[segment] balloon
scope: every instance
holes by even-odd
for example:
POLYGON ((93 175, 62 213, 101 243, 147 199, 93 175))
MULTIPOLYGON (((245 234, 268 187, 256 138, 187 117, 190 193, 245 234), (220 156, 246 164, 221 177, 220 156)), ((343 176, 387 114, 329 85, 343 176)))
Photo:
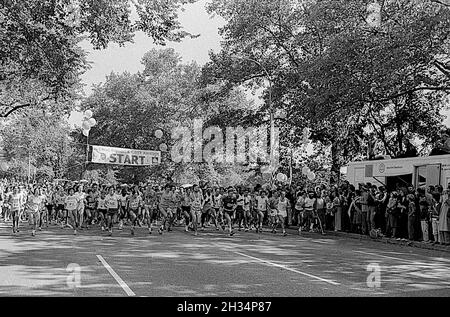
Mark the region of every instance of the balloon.
POLYGON ((313 180, 314 180, 313 174, 311 173, 310 172, 307 176, 308 179, 312 181, 313 180))
POLYGON ((281 182, 285 181, 287 178, 287 176, 286 175, 282 173, 278 173, 277 176, 277 180, 281 182))
POLYGON ((167 145, 165 143, 161 143, 159 147, 160 151, 164 152, 167 151, 167 145))
POLYGON ((88 130, 90 129, 90 125, 88 120, 84 120, 82 123, 82 127, 84 130, 88 130))
POLYGON ((82 132, 84 136, 88 136, 89 134, 89 130, 83 129, 83 132, 82 132))
POLYGON ((154 137, 161 138, 162 138, 163 134, 163 131, 159 129, 157 130, 156 130, 154 134, 156 136, 154 137))
POLYGON ((87 110, 84 112, 84 116, 88 119, 90 119, 92 117, 93 113, 91 110, 87 110))
POLYGON ((308 167, 306 166, 305 165, 302 169, 302 174, 304 175, 308 175, 308 174, 310 171, 308 167))
POLYGON ((90 118, 88 121, 89 125, 91 126, 89 127, 94 127, 97 123, 95 119, 94 118, 90 118))

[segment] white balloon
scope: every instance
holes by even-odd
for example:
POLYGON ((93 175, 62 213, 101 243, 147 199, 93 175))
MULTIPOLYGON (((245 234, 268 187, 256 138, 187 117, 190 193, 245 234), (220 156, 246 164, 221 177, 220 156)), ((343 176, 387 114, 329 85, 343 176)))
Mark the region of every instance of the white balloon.
POLYGON ((278 173, 277 176, 277 180, 283 182, 281 181, 285 181, 287 178, 287 176, 286 175, 282 173, 278 173))
POLYGON ((88 136, 89 134, 89 130, 83 129, 83 132, 82 132, 84 136, 88 136))
POLYGON ((313 173, 308 173, 307 178, 310 180, 314 180, 313 173))
POLYGON ((92 117, 93 113, 91 110, 87 110, 84 112, 84 116, 88 119, 90 119, 92 117))
POLYGON ((302 169, 302 174, 304 175, 308 175, 310 171, 308 167, 306 166, 305 165, 302 169))
POLYGON ((162 138, 163 134, 163 131, 159 129, 157 130, 156 130, 154 134, 156 136, 154 137, 161 138, 162 138))
POLYGON ((91 126, 90 125, 89 121, 88 120, 84 120, 82 123, 82 128, 85 130, 89 130, 91 126))
POLYGON ((91 118, 88 120, 90 127, 94 127, 97 123, 95 119, 93 118, 91 118))
POLYGON ((159 147, 160 151, 164 152, 167 151, 167 145, 165 143, 161 143, 159 147))

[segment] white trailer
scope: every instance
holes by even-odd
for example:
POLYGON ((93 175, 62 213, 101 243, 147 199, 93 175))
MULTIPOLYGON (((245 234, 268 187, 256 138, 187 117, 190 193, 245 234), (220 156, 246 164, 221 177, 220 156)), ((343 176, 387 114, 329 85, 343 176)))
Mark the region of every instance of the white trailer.
POLYGON ((413 184, 416 188, 433 185, 442 185, 446 190, 450 183, 450 155, 437 155, 435 156, 392 159, 350 162, 347 167, 347 180, 356 187, 360 183, 370 183, 379 186, 384 186, 390 189, 395 189, 397 183, 401 185, 413 184))

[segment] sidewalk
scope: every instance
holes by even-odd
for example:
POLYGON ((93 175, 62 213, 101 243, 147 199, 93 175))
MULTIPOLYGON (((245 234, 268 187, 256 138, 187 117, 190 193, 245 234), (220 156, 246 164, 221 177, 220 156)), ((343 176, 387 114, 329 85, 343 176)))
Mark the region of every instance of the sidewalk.
MULTIPOLYGON (((408 247, 413 247, 432 250, 446 252, 450 252, 450 246, 446 246, 437 244, 428 243, 417 241, 400 241, 392 238, 388 238, 384 237, 376 239, 372 239, 370 236, 344 232, 324 231, 326 236, 334 236, 354 239, 365 240, 389 244, 394 244, 403 246, 408 247)), ((298 235, 298 228, 295 226, 291 226, 286 230, 291 234, 298 235)), ((319 233, 311 233, 306 231, 302 231, 302 236, 307 236, 309 237, 322 235, 319 233)))

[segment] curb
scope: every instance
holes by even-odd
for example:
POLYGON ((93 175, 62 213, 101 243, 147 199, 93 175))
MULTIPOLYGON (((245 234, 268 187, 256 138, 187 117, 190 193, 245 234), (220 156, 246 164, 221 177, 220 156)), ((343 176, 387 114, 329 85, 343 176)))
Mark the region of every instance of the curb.
MULTIPOLYGON (((330 231, 324 231, 327 236, 334 236, 362 240, 367 240, 381 243, 398 245, 406 247, 412 247, 431 250, 445 252, 450 252, 450 246, 438 245, 434 245, 430 243, 426 243, 417 241, 397 241, 396 239, 386 238, 384 237, 376 239, 372 239, 370 236, 351 233, 330 231)), ((321 235, 318 233, 302 232, 302 235, 308 236, 321 235)), ((297 228, 291 226, 285 230, 293 231, 297 234, 297 228)))

